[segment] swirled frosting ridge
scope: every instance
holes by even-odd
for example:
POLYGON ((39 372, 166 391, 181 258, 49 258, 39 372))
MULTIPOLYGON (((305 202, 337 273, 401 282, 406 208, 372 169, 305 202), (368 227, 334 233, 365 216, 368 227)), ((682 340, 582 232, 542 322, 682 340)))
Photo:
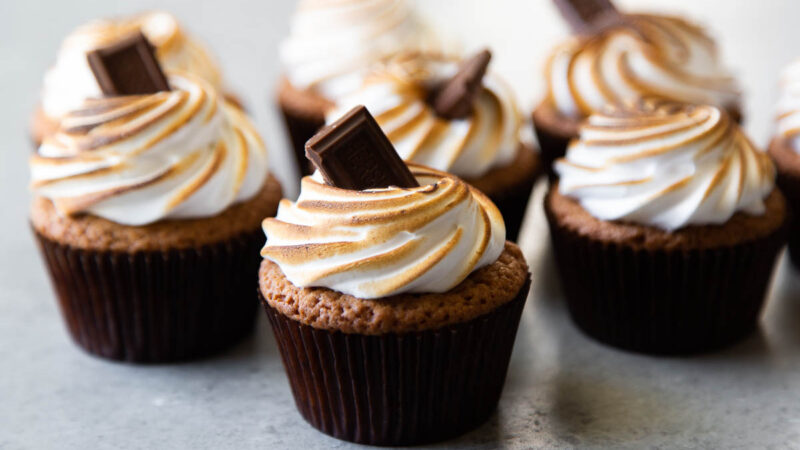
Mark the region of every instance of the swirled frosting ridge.
POLYGON ((418 165, 409 165, 421 187, 404 189, 394 187, 363 191, 343 190, 324 184, 319 173, 302 179, 301 194, 296 202, 282 200, 276 217, 264 219, 263 227, 268 240, 261 253, 264 257, 276 263, 291 282, 298 287, 324 287, 365 299, 384 297, 400 293, 442 293, 456 286, 475 270, 495 261, 503 251, 505 240, 505 227, 501 214, 490 200, 478 191, 454 176, 418 165))

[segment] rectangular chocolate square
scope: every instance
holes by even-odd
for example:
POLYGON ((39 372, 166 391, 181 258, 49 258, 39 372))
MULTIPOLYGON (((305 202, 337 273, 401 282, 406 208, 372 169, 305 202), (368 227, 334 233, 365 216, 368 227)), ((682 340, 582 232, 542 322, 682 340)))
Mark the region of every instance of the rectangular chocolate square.
POLYGON ((155 56, 153 48, 141 32, 137 32, 129 37, 111 45, 97 49, 87 54, 88 63, 103 93, 108 96, 152 94, 157 92, 170 90, 167 80, 155 56))
POLYGON ((469 59, 462 62, 456 74, 446 81, 434 91, 431 103, 438 116, 448 119, 461 119, 470 115, 473 109, 473 104, 482 86, 482 80, 487 70, 491 57, 491 53, 488 49, 484 49, 469 59))
POLYGON ((328 184, 344 189, 361 190, 394 186, 405 188, 420 186, 375 120, 364 106, 357 106, 331 125, 322 129, 306 143, 306 155, 317 167, 328 184))

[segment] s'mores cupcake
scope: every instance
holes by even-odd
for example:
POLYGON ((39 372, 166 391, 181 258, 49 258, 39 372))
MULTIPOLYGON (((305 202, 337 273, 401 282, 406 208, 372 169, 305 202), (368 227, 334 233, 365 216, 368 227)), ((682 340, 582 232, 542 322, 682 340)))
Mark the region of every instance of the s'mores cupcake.
POLYGON ((259 275, 259 291, 276 338, 300 414, 319 430, 341 439, 370 445, 411 445, 442 440, 466 432, 484 422, 498 404, 518 324, 529 289, 529 270, 519 247, 506 240, 502 215, 485 195, 453 175, 413 164, 406 168, 363 107, 353 111, 311 140, 308 148, 321 170, 303 180, 298 201, 282 200, 277 216, 262 222, 267 239, 259 275))
POLYGON ((30 161, 33 195, 31 222, 70 334, 82 348, 101 357, 137 362, 165 362, 204 356, 232 345, 252 330, 257 305, 252 286, 258 266, 262 218, 275 214, 282 188, 269 171, 267 152, 255 127, 239 107, 223 99, 211 83, 193 74, 173 72, 161 73, 143 36, 111 46, 112 57, 99 56, 97 69, 104 92, 147 88, 151 93, 132 95, 107 95, 89 100, 60 118, 58 128, 44 140, 30 161))
POLYGON ((783 195, 775 185, 775 170, 768 156, 754 146, 724 109, 713 106, 695 106, 644 100, 635 107, 591 116, 555 168, 558 175, 544 203, 557 263, 570 312, 577 325, 589 335, 610 345, 648 353, 689 353, 715 349, 732 343, 750 333, 757 325, 779 250, 784 243, 787 208, 783 195))

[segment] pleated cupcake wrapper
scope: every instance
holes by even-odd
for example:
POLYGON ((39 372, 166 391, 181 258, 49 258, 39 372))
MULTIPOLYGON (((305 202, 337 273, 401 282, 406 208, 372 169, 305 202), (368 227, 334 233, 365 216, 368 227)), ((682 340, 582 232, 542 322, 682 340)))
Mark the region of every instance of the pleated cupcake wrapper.
POLYGON ((544 169, 551 181, 555 176, 554 167, 554 161, 565 156, 568 145, 571 138, 565 138, 562 136, 551 132, 543 127, 538 127, 534 126, 534 130, 540 147, 540 156, 544 169))
POLYGON ((496 407, 502 390, 517 329, 530 285, 529 280, 515 299, 490 313, 464 323, 424 332, 375 336, 342 333, 316 329, 286 317, 262 300, 274 332, 297 406, 302 416, 317 429, 338 439, 370 445, 410 445, 440 441, 469 431, 486 421, 496 407))
POLYGON ((789 217, 788 248, 791 261, 796 267, 800 267, 800 217, 797 216, 800 214, 800 179, 783 172, 778 168, 776 182, 781 191, 785 196, 789 210, 789 217))
POLYGON ((712 350, 731 344, 747 335, 756 327, 765 298, 777 256, 784 238, 785 228, 781 228, 764 238, 730 247, 699 250, 673 250, 653 251, 597 241, 560 226, 546 205, 554 252, 569 310, 574 321, 586 334, 612 346, 635 351, 658 354, 688 354, 712 350))
POLYGON ((260 261, 259 250, 264 238, 259 230, 232 238, 226 242, 194 249, 129 253, 78 249, 58 243, 35 232, 37 240, 56 292, 62 314, 71 335, 77 344, 90 353, 106 358, 135 362, 170 362, 204 356, 220 350, 238 341, 252 331, 258 304, 253 289, 260 261))
POLYGON ((503 193, 490 197, 501 212, 503 216, 506 228, 506 239, 513 242, 517 241, 521 227, 536 177, 532 177, 530 181, 524 185, 516 188, 513 192, 503 193))
POLYGON ((325 125, 324 119, 320 120, 303 115, 298 114, 289 108, 281 106, 281 110, 290 138, 300 176, 310 175, 313 171, 310 161, 305 157, 305 143, 321 128, 325 125))

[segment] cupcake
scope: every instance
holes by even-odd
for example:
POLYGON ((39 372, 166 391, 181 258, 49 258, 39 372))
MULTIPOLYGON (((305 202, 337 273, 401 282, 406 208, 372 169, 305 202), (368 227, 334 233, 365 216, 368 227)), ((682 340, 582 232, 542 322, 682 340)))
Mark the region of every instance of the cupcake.
POLYGON ((613 346, 641 352, 665 354, 702 352, 731 344, 756 328, 778 252, 784 241, 787 210, 783 196, 774 185, 774 168, 766 154, 755 148, 724 109, 712 106, 693 106, 646 100, 632 109, 593 114, 581 128, 579 138, 571 143, 565 158, 556 161, 555 170, 559 177, 545 198, 545 209, 563 287, 572 319, 586 334, 613 346))
MULTIPOLYGON (((800 60, 788 66, 784 71, 782 76, 779 102, 777 108, 777 133, 770 144, 769 153, 775 164, 777 171, 777 184, 786 197, 791 211, 800 211, 800 64, 800 60)), ((789 254, 795 266, 800 266, 800 226, 795 213, 790 222, 788 244, 789 254)))
POLYGON ((171 90, 146 95, 107 97, 87 100, 79 108, 63 115, 54 134, 47 136, 30 161, 34 199, 31 210, 31 222, 70 334, 85 351, 107 358, 139 362, 164 362, 204 356, 233 344, 251 331, 258 303, 251 284, 257 275, 261 238, 260 220, 275 213, 282 190, 268 170, 266 148, 251 122, 239 108, 221 98, 212 84, 190 73, 167 72, 171 90))
MULTIPOLYGON (((222 89, 222 79, 216 62, 203 45, 185 33, 173 16, 165 12, 151 12, 130 17, 92 21, 78 28, 66 37, 62 44, 55 63, 45 75, 40 104, 33 116, 31 133, 33 142, 38 146, 45 136, 57 132, 62 116, 81 107, 85 99, 101 97, 102 92, 87 62, 86 53, 119 40, 140 30, 155 48, 156 55, 163 69, 188 72, 203 79, 218 89, 222 89)), ((229 100, 239 103, 232 95, 229 100)))
POLYGON ((301 0, 290 24, 290 34, 280 47, 280 56, 284 73, 277 86, 277 99, 294 147, 298 170, 305 176, 312 171, 304 152, 304 145, 325 123, 325 114, 338 98, 358 87, 367 69, 380 60, 401 50, 420 48, 428 38, 429 33, 406 0, 356 0, 348 1, 324 0, 301 0))
MULTIPOLYGON (((527 265, 519 248, 506 240, 502 215, 484 194, 455 176, 418 165, 409 165, 410 172, 391 149, 395 159, 413 182, 413 187, 394 186, 357 190, 331 186, 329 174, 303 177, 298 201, 282 200, 276 217, 263 220, 263 228, 267 239, 259 274, 259 291, 276 338, 299 412, 312 426, 339 439, 373 445, 409 445, 438 441, 464 433, 485 421, 497 406, 530 280, 527 265)), ((379 145, 365 145, 359 138, 376 133, 359 129, 340 139, 340 158, 363 165, 344 178, 364 174, 363 167, 370 167, 367 178, 387 169, 372 157, 379 145), (374 161, 365 164, 359 154, 374 161)))
POLYGON ((485 51, 474 58, 462 61, 430 53, 402 52, 375 68, 364 80, 359 89, 341 99, 328 115, 330 122, 355 105, 363 104, 368 108, 403 159, 452 173, 485 193, 498 207, 503 215, 509 240, 516 241, 534 182, 539 170, 538 154, 530 143, 523 143, 520 138, 521 119, 512 90, 500 77, 490 71, 477 79, 477 91, 471 102, 471 111, 462 118, 445 117, 435 108, 431 93, 470 63, 482 57, 484 64, 488 64, 489 53, 485 51))
POLYGON ((541 149, 543 165, 552 174, 552 161, 564 156, 569 140, 577 136, 580 123, 591 114, 601 112, 606 105, 636 101, 643 96, 656 96, 672 101, 714 105, 724 108, 734 120, 740 121, 740 93, 736 82, 720 61, 714 41, 699 27, 679 18, 653 15, 625 15, 623 24, 603 28, 595 34, 577 36, 556 47, 546 65, 547 95, 533 113, 534 125, 541 149))

